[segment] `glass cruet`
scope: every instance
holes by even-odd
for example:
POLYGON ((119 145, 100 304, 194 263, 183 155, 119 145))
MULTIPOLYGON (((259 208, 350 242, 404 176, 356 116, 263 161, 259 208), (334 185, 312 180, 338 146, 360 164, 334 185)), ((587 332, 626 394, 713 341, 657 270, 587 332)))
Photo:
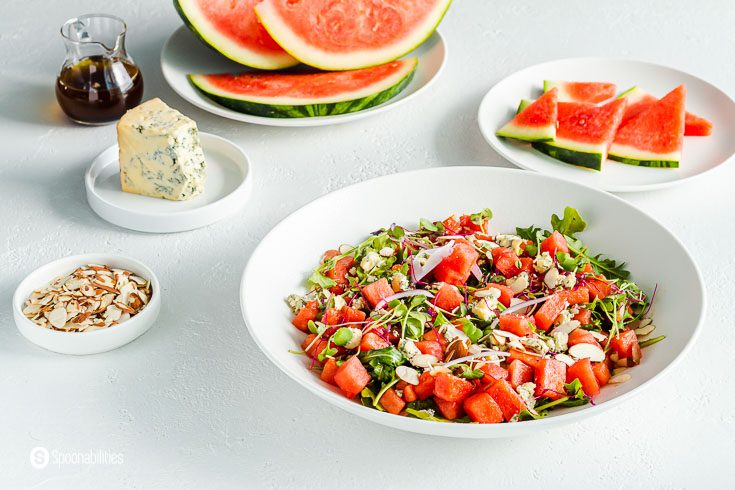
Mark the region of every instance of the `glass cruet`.
POLYGON ((66 50, 66 57, 56 82, 56 97, 63 111, 73 120, 79 123, 97 125, 116 121, 129 109, 139 104, 143 95, 143 79, 140 71, 126 51, 125 42, 127 27, 123 20, 115 16, 103 14, 90 14, 70 19, 61 26, 61 34, 66 50))

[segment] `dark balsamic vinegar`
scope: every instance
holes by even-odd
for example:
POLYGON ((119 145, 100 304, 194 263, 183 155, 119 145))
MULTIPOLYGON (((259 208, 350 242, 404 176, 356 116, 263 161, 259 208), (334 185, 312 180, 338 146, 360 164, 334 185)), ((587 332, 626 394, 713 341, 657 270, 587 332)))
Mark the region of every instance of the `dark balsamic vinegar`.
POLYGON ((103 124, 118 120, 126 111, 136 106, 141 102, 143 94, 143 79, 138 67, 124 60, 100 56, 92 56, 83 59, 77 63, 62 70, 57 79, 56 86, 56 97, 64 112, 75 121, 90 124, 103 124))

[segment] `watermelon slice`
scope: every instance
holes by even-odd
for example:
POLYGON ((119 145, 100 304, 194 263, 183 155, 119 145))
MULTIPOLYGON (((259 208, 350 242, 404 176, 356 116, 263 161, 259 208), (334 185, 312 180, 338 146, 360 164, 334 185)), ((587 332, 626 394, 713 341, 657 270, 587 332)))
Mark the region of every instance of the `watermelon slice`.
POLYGON ((541 142, 532 144, 534 148, 556 159, 575 165, 599 171, 607 157, 608 148, 614 137, 623 115, 627 101, 623 99, 616 99, 602 106, 585 103, 559 102, 558 123, 556 138, 553 142, 541 142))
POLYGON ((206 96, 222 105, 239 112, 274 118, 291 118, 336 115, 358 111, 381 104, 400 93, 412 79, 417 65, 417 58, 411 58, 365 69, 340 72, 249 73, 235 74, 189 75, 190 82, 206 96))
POLYGON ((284 68, 296 65, 298 61, 281 48, 271 37, 259 22, 253 7, 260 0, 174 0, 174 6, 189 29, 206 44, 218 51, 225 56, 241 64, 256 68, 272 70, 284 68))
POLYGON ((431 35, 440 22, 452 0, 391 1, 359 0, 342 1, 324 0, 297 1, 293 0, 264 0, 255 7, 256 13, 272 37, 291 55, 306 64, 326 70, 348 70, 380 65, 394 60, 413 50, 431 35))
POLYGON ((557 90, 553 89, 547 92, 534 102, 530 102, 524 109, 519 111, 513 119, 496 132, 498 136, 526 141, 553 141, 556 135, 558 107, 557 100, 557 90))
POLYGON ((661 99, 652 103, 637 115, 629 119, 619 127, 609 153, 611 159, 634 165, 653 167, 674 168, 679 166, 684 132, 686 87, 681 85, 661 99))
MULTIPOLYGON (((639 87, 634 87, 619 95, 628 99, 628 107, 623 118, 623 124, 658 100, 657 98, 639 87)), ((685 116, 685 127, 684 136, 707 136, 711 135, 713 126, 709 120, 686 111, 685 116)))
POLYGON ((544 92, 545 92, 555 87, 559 90, 558 101, 563 102, 591 103, 595 104, 603 102, 615 97, 616 93, 616 85, 612 83, 602 82, 584 82, 556 81, 544 80, 544 92))

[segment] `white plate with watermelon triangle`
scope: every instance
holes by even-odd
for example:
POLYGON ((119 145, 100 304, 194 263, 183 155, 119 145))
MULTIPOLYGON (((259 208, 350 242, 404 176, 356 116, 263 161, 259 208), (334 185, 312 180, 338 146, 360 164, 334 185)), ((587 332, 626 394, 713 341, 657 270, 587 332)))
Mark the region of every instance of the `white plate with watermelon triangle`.
POLYGON ((237 73, 248 71, 248 68, 220 55, 199 41, 186 27, 182 26, 171 35, 163 47, 160 60, 163 75, 166 81, 175 92, 190 103, 208 112, 233 120, 261 125, 289 127, 307 127, 339 124, 375 115, 394 108, 408 101, 430 86, 437 78, 445 65, 447 50, 443 37, 436 31, 418 47, 402 58, 418 58, 418 65, 410 83, 396 96, 377 106, 351 113, 330 116, 287 118, 265 117, 238 112, 217 103, 203 95, 188 79, 188 74, 237 73))
POLYGON ((486 94, 479 108, 478 118, 481 131, 490 146, 506 159, 520 167, 552 175, 613 192, 632 192, 658 189, 673 185, 703 174, 729 161, 735 153, 735 140, 731 135, 735 128, 735 101, 725 92, 707 81, 683 71, 649 62, 612 58, 576 58, 548 62, 532 66, 515 73, 499 82, 486 94), (601 81, 614 83, 618 94, 636 86, 644 89, 657 97, 662 97, 677 86, 685 84, 687 89, 686 110, 706 118, 714 125, 710 136, 685 136, 679 168, 654 168, 629 165, 609 160, 605 161, 599 172, 561 162, 535 150, 529 145, 498 137, 495 132, 513 118, 521 99, 536 99, 542 94, 544 80, 601 81))

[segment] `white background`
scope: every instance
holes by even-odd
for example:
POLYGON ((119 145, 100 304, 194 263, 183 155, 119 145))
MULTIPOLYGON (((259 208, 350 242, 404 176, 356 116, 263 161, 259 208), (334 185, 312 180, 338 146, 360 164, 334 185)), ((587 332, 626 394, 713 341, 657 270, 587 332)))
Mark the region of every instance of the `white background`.
MULTIPOLYGON (((394 431, 343 413, 302 389, 271 365, 250 339, 239 313, 238 292, 239 277, 254 245, 278 220, 317 196, 367 178, 412 169, 445 165, 508 165, 484 143, 477 128, 476 111, 483 94, 502 77, 531 64, 557 58, 587 55, 627 56, 669 64, 696 73, 731 93, 735 92, 735 6, 729 1, 525 1, 456 0, 441 28, 450 46, 445 74, 432 89, 398 111, 342 126, 307 129, 278 129, 241 124, 213 117, 183 102, 163 82, 157 60, 164 40, 181 24, 169 1, 79 1, 3 0, 0 18, 0 349, 0 487, 221 487, 225 486, 292 487, 493 487, 731 488, 735 473, 735 385, 734 245, 735 167, 728 165, 683 186, 659 192, 625 196, 670 227, 693 252, 706 279, 710 305, 704 332, 688 357, 664 379, 623 406, 582 423, 520 439, 487 441, 439 439, 394 431), (162 236, 127 232, 101 220, 87 207, 81 178, 93 157, 115 141, 114 125, 89 129, 66 122, 53 97, 53 81, 64 55, 58 28, 68 17, 98 10, 119 15, 129 22, 128 48, 143 70, 147 97, 157 96, 197 120, 201 130, 235 140, 252 157, 256 188, 247 209, 227 221, 198 231, 162 236), (161 280, 164 304, 157 326, 132 344, 108 354, 79 358, 50 354, 25 341, 15 329, 9 305, 14 288, 29 271, 44 263, 69 254, 107 251, 129 254, 152 266, 161 280), (103 450, 123 454, 124 463, 116 466, 80 465, 33 470, 28 455, 36 445, 64 452, 103 450)), ((430 199, 434 189, 375 198, 379 199, 430 199)), ((313 227, 338 225, 327 216, 313 227)), ((635 242, 635 230, 619 230, 635 242)))

